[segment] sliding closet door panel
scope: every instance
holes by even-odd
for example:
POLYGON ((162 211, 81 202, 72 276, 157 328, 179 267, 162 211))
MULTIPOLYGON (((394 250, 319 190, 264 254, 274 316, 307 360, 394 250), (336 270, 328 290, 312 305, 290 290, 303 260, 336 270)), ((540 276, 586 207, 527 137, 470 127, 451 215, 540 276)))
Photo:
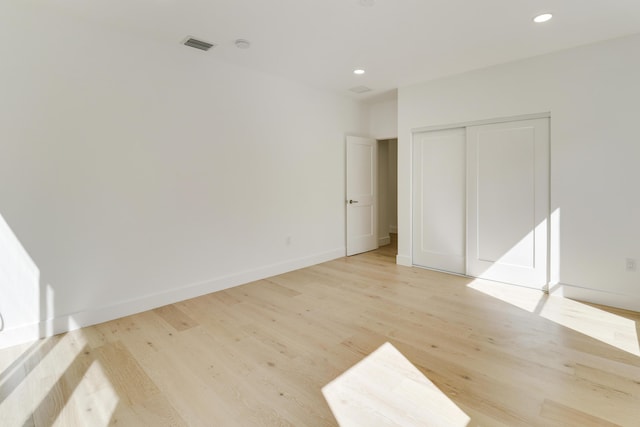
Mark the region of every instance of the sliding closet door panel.
POLYGON ((484 261, 495 262, 502 260, 504 263, 533 268, 533 259, 534 239, 530 231, 534 229, 535 221, 534 144, 534 134, 531 128, 514 129, 479 132, 477 155, 477 212, 478 258, 484 261), (513 236, 523 239, 517 242, 513 242, 513 236))
POLYGON ((465 129, 453 129, 449 130, 419 133, 414 135, 413 142, 413 260, 414 265, 464 274, 465 268, 465 129))
POLYGON ((468 218, 467 227, 467 275, 538 288, 545 286, 547 282, 547 225, 549 190, 549 130, 548 119, 529 120, 471 127, 467 128, 467 152, 468 156, 467 195, 468 218))

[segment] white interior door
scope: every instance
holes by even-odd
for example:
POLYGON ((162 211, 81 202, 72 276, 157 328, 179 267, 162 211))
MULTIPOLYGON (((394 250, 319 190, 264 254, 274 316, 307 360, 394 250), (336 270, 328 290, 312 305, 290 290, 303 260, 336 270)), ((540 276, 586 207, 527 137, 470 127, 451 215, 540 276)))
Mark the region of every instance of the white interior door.
POLYGON ((377 238, 377 141, 373 139, 349 136, 346 140, 346 205, 347 227, 347 255, 352 255, 372 250, 378 247, 377 238))
POLYGON ((537 288, 543 288, 547 283, 548 224, 549 200, 549 119, 536 119, 467 127, 467 275, 537 288))
POLYGON ((437 269, 461 274, 465 274, 465 228, 466 224, 465 197, 465 174, 466 153, 465 128, 424 132, 413 135, 413 243, 412 257, 414 265, 437 269))

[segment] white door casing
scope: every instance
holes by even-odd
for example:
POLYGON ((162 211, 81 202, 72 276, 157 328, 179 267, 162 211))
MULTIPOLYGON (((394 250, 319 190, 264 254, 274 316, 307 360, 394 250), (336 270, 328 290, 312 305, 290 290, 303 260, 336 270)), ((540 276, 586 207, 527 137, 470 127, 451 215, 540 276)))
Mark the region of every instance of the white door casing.
POLYGON ((466 144, 464 127, 453 129, 416 133, 413 137, 413 210, 412 214, 413 232, 412 264, 460 274, 465 274, 465 228, 466 224, 465 205, 465 173, 466 144))
POLYGON ((467 127, 467 244, 466 275, 541 289, 547 285, 549 189, 549 118, 544 118, 467 127))
POLYGON ((346 244, 348 256, 372 250, 378 248, 377 228, 377 140, 367 138, 348 136, 346 140, 346 219, 347 229, 346 244))

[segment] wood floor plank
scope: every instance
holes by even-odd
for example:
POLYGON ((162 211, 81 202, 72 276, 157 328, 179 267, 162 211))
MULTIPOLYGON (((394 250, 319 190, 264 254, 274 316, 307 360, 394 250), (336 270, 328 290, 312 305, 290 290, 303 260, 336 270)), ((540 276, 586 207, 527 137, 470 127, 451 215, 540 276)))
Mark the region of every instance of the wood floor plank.
MULTIPOLYGON (((471 418, 469 426, 539 426, 640 425, 640 314, 548 296, 533 290, 396 265, 393 244, 376 251, 324 263, 32 343, 0 351, 0 424, 4 426, 41 425, 337 426, 337 422, 321 390, 388 341, 444 395, 471 418)), ((383 387, 375 377, 361 383, 372 385, 370 390, 355 390, 348 393, 377 393, 380 404, 360 425, 375 426, 397 418, 391 411, 411 406, 386 404, 383 387)), ((353 396, 352 402, 362 402, 359 396, 353 396)))
POLYGON ((181 310, 175 304, 172 304, 152 310, 156 314, 178 331, 182 331, 197 326, 197 322, 196 322, 190 317, 181 310))
POLYGON ((124 403, 130 406, 137 403, 142 403, 146 401, 151 397, 159 393, 158 389, 145 373, 138 362, 124 345, 120 341, 112 344, 108 344, 95 350, 98 359, 109 377, 112 381, 112 386, 116 389, 116 393, 126 399, 124 403))
POLYGON ((554 422, 554 425, 579 425, 585 427, 621 427, 621 426, 591 415, 587 413, 551 400, 545 400, 542 406, 541 415, 544 419, 554 422))

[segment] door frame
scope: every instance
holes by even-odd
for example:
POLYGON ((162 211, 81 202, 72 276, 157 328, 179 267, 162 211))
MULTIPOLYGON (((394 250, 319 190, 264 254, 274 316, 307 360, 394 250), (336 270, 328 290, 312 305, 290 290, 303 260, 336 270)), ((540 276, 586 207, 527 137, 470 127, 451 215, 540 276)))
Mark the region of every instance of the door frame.
POLYGON ((461 122, 441 125, 436 125, 414 128, 411 129, 411 138, 413 143, 413 135, 417 133, 440 130, 446 130, 455 128, 485 125, 486 124, 493 124, 516 121, 545 118, 551 118, 551 112, 545 112, 541 113, 537 113, 522 115, 499 117, 500 118, 485 119, 474 121, 461 122))

